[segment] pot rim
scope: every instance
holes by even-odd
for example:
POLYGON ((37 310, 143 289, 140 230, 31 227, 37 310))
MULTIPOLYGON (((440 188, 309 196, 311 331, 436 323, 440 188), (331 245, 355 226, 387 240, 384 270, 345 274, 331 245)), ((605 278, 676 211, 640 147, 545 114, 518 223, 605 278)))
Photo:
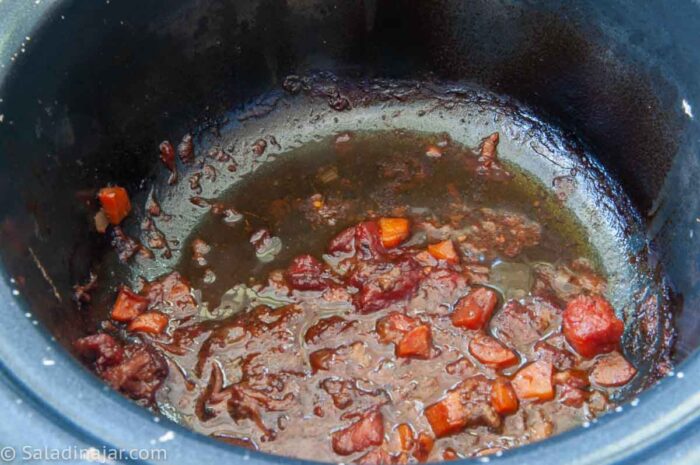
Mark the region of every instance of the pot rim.
MULTIPOLYGON (((45 418, 76 438, 101 449, 118 450, 163 448, 169 463, 205 463, 223 459, 236 463, 246 461, 254 465, 271 463, 298 464, 311 462, 233 447, 191 431, 163 417, 158 417, 115 392, 86 369, 53 338, 26 310, 22 296, 14 296, 4 269, 0 265, 0 315, 4 323, 0 326, 0 380, 19 397, 33 403, 45 418)), ((547 440, 506 451, 502 455, 460 460, 460 464, 492 462, 502 464, 550 463, 605 464, 636 464, 662 451, 683 438, 694 438, 691 443, 700 444, 700 350, 695 350, 672 374, 634 400, 594 421, 587 428, 579 427, 557 435, 547 440)), ((6 0, 0 3, 0 31, 9 31, 0 50, 0 64, 10 63, 21 46, 52 14, 62 2, 27 2, 23 0, 6 0)), ((0 66, 0 89, 11 70, 13 66, 0 66)), ((683 463, 681 458, 674 463, 683 463)))

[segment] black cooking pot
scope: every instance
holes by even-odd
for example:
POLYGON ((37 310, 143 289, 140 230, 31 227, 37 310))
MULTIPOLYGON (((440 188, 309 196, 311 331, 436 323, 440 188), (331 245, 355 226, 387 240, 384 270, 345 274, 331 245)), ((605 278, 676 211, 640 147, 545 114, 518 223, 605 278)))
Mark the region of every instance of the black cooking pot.
POLYGON ((83 190, 115 182, 141 193, 154 177, 158 142, 194 127, 210 127, 225 112, 279 86, 286 75, 326 71, 356 79, 375 77, 469 82, 518 100, 587 145, 625 190, 643 217, 658 266, 667 272, 676 304, 676 371, 648 391, 589 426, 482 461, 513 464, 698 463, 700 459, 700 358, 696 347, 700 344, 700 250, 695 230, 700 228, 700 129, 696 117, 700 103, 700 5, 691 1, 575 1, 345 0, 191 0, 96 2, 3 0, 0 4, 0 251, 0 364, 3 386, 0 405, 16 419, 0 424, 0 446, 89 446, 113 450, 164 448, 169 463, 250 462, 261 463, 295 462, 220 444, 153 416, 102 385, 63 349, 94 323, 70 299, 73 284, 85 278, 94 259, 105 252, 104 240, 89 230, 83 190))

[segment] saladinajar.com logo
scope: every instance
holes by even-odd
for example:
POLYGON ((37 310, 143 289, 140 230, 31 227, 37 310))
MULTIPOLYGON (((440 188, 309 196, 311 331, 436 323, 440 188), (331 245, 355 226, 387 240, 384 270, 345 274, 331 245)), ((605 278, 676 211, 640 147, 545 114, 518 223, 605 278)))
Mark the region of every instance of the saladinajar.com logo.
POLYGON ((29 446, 16 447, 7 446, 0 448, 0 463, 8 463, 66 461, 86 461, 94 463, 111 463, 128 460, 133 460, 157 462, 165 462, 167 458, 166 450, 157 448, 147 449, 130 449, 126 450, 103 448, 81 448, 77 447, 55 448, 40 448, 29 446))

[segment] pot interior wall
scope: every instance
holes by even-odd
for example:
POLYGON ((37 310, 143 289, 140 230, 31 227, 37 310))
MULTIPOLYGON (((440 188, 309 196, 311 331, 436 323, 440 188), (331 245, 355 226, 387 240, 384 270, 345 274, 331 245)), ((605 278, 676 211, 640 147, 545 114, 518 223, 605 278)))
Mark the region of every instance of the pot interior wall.
MULTIPOLYGON (((5 275, 25 279, 17 284, 27 308, 65 345, 89 328, 89 320, 71 302, 72 286, 87 276, 92 260, 109 250, 104 238, 90 231, 91 211, 90 200, 95 188, 110 182, 126 186, 133 192, 145 189, 156 168, 158 142, 215 122, 220 115, 277 86, 287 75, 326 70, 352 77, 420 78, 467 81, 519 100, 586 143, 624 187, 649 224, 657 254, 685 308, 694 308, 700 298, 699 272, 694 234, 700 199, 694 179, 700 172, 697 159, 698 127, 686 102, 700 101, 700 60, 692 47, 698 43, 693 27, 700 23, 697 8, 664 10, 660 1, 639 9, 633 1, 604 6, 598 2, 530 2, 390 0, 339 2, 312 0, 179 1, 146 2, 61 2, 14 62, 0 93, 0 247, 5 275)), ((686 310, 680 313, 678 357, 683 358, 700 343, 698 315, 686 310)))

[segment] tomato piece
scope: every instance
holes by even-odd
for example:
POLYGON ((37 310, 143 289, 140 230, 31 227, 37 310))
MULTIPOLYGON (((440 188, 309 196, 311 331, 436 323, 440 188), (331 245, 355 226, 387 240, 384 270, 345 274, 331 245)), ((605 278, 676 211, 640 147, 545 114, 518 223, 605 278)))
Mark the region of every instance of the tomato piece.
POLYGON ((408 238, 410 231, 410 224, 408 219, 402 218, 380 218, 378 221, 381 240, 384 247, 389 248, 395 247, 408 238))
POLYGON ((637 372, 636 368, 629 363, 623 355, 616 351, 614 351, 599 358, 591 373, 591 378, 597 385, 605 387, 617 387, 626 384, 635 376, 637 372))
POLYGON ((435 441, 433 437, 428 434, 424 432, 420 432, 417 439, 413 455, 419 462, 426 462, 434 446, 435 441))
POLYGON ((412 428, 407 423, 402 423, 397 427, 397 431, 399 438, 400 445, 402 450, 406 451, 410 451, 414 445, 414 437, 412 428))
POLYGON ((149 305, 149 299, 133 292, 132 290, 125 286, 121 286, 114 305, 111 312, 111 318, 116 321, 123 322, 127 322, 131 321, 141 314, 146 311, 149 305))
POLYGON ((462 430, 467 425, 467 418, 464 407, 457 396, 449 395, 442 400, 429 406, 424 410, 424 414, 430 425, 436 437, 439 438, 454 434, 462 430))
POLYGON ((496 339, 483 333, 479 333, 474 336, 469 343, 469 352, 478 360, 485 365, 497 369, 501 369, 518 364, 518 356, 511 350, 503 345, 496 339))
POLYGON ((405 334, 417 326, 420 323, 416 319, 397 312, 393 312, 377 321, 375 328, 381 342, 386 343, 397 343, 403 338, 405 334))
POLYGON ((121 223, 124 218, 128 215, 131 209, 131 205, 127 191, 124 188, 115 186, 116 187, 106 187, 99 190, 98 197, 105 215, 112 225, 117 225, 121 223))
POLYGON ((360 420, 346 428, 332 433, 331 437, 333 450, 340 455, 347 455, 364 450, 373 445, 380 445, 383 441, 384 434, 383 417, 381 413, 377 410, 373 410, 364 414, 360 420))
POLYGON ((150 312, 142 313, 133 320, 131 322, 128 327, 128 331, 136 331, 154 334, 159 334, 163 332, 167 326, 169 321, 169 317, 162 313, 154 311, 150 312))
POLYGON ((454 244, 450 239, 434 244, 428 245, 428 252, 434 257, 439 260, 444 260, 449 263, 456 263, 459 261, 459 257, 455 249, 454 244))
POLYGON ((563 314, 563 332, 567 340, 580 355, 590 358, 596 355, 613 351, 619 347, 621 337, 624 330, 624 323, 616 315, 611 305, 604 297, 596 296, 580 296, 569 302, 563 314))
POLYGON ((539 360, 528 365, 517 372, 512 382, 512 385, 517 395, 520 400, 531 400, 546 401, 554 398, 554 389, 552 379, 553 371, 553 367, 551 363, 539 360))
POLYGON ((502 415, 506 415, 514 413, 518 410, 519 404, 517 396, 510 382, 507 380, 499 378, 500 379, 495 380, 491 387, 491 403, 494 409, 497 412, 502 415))
POLYGON ((453 325, 459 327, 463 327, 474 330, 482 328, 489 321, 498 301, 496 292, 488 288, 478 288, 459 300, 456 305, 451 317, 453 325))
POLYGON ((420 325, 406 333, 399 343, 396 346, 396 353, 397 357, 429 358, 431 354, 432 342, 432 336, 430 327, 427 325, 420 325))

